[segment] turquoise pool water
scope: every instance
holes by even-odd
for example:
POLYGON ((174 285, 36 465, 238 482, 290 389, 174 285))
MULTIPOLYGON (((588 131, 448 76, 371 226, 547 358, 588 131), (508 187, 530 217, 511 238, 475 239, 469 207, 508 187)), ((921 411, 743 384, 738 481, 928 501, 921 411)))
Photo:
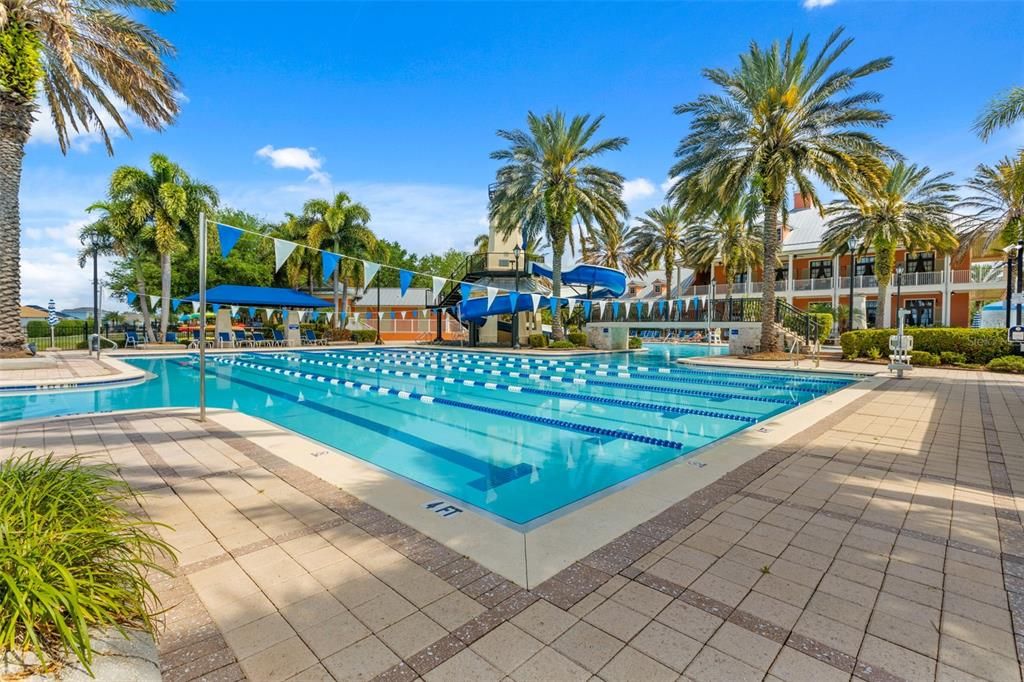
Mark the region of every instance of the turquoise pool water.
MULTIPOLYGON (((397 348, 303 350, 208 356, 207 383, 208 406, 232 408, 267 420, 344 451, 398 475, 517 524, 525 524, 777 414, 849 384, 852 378, 791 373, 756 372, 678 365, 676 358, 722 351, 698 345, 653 344, 647 353, 559 358, 397 348)), ((195 355, 130 358, 126 361, 152 374, 153 378, 138 385, 71 392, 0 396, 0 421, 139 408, 196 405, 199 374, 195 355)))

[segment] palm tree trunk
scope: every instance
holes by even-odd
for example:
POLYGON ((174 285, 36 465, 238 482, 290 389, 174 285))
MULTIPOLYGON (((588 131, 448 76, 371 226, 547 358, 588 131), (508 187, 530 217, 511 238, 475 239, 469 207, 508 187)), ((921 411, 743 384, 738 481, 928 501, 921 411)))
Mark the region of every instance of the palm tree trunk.
POLYGON ((672 283, 673 279, 672 274, 672 254, 666 251, 664 262, 666 285, 664 294, 664 298, 666 301, 671 300, 672 283))
POLYGON ((151 324, 151 316, 146 288, 146 284, 140 268, 136 265, 134 268, 136 277, 137 287, 141 314, 143 319, 144 331, 144 335, 147 342, 151 342, 155 341, 151 324))
POLYGON ((0 90, 0 353, 17 352, 25 345, 25 337, 20 324, 20 217, 19 194, 24 152, 33 118, 32 104, 11 93, 0 90))
POLYGON ((169 323, 170 303, 171 273, 171 257, 170 253, 161 254, 160 260, 161 264, 161 300, 160 323, 160 332, 159 341, 162 342, 166 339, 166 335, 169 323))
MULTIPOLYGON (((559 298, 561 291, 561 278, 562 266, 561 262, 564 249, 564 240, 552 243, 552 297, 559 298)), ((560 307, 556 307, 552 317, 552 336, 555 341, 562 340, 564 335, 560 313, 560 307)))
POLYGON ((762 289, 761 312, 761 330, 760 351, 765 352, 776 352, 778 348, 778 335, 776 331, 775 314, 775 265, 778 245, 777 224, 777 218, 781 203, 778 199, 766 202, 762 236, 763 242, 762 289))
POLYGON ((877 280, 878 304, 875 328, 887 328, 891 325, 890 300, 889 289, 895 262, 895 246, 876 241, 875 245, 875 275, 877 280))

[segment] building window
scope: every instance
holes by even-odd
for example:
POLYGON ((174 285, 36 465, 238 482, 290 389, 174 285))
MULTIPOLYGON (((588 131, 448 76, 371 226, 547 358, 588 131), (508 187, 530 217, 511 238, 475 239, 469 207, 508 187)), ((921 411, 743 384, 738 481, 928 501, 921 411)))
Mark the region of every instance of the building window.
POLYGON ((866 316, 866 323, 868 327, 875 327, 877 318, 878 306, 877 300, 870 300, 865 302, 866 316))
POLYGON ((810 271, 810 279, 830 279, 832 276, 832 268, 833 264, 831 260, 814 260, 809 263, 810 271))
POLYGON ((915 254, 907 253, 905 257, 906 266, 904 271, 909 274, 914 273, 935 272, 935 256, 934 252, 919 252, 915 254))
POLYGON ((747 282, 748 272, 735 273, 733 280, 733 283, 738 284, 743 284, 747 282))
POLYGON ((654 295, 658 295, 662 294, 662 285, 660 284, 654 284, 653 287, 653 291, 654 295))
POLYGON ((635 297, 637 292, 637 287, 634 285, 630 285, 628 288, 628 296, 631 297, 635 297))
POLYGON ((855 276, 874 276, 874 268, 875 260, 874 256, 865 256, 857 259, 855 270, 855 276))
POLYGON ((788 266, 783 266, 775 269, 775 281, 778 282, 783 281, 787 281, 788 277, 788 266))
POLYGON ((910 299, 903 302, 903 307, 910 312, 906 319, 906 323, 911 326, 926 327, 934 325, 934 314, 935 303, 934 299, 910 299))

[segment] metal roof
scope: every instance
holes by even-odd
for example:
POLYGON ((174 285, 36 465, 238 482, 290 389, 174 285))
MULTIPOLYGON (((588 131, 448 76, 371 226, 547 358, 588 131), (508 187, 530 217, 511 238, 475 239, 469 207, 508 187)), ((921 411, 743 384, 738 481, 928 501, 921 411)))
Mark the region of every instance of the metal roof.
MULTIPOLYGON (((333 303, 292 289, 233 285, 220 285, 207 290, 206 302, 210 304, 289 308, 313 308, 332 307, 333 303)), ((199 294, 195 293, 181 300, 190 301, 199 301, 199 294)))

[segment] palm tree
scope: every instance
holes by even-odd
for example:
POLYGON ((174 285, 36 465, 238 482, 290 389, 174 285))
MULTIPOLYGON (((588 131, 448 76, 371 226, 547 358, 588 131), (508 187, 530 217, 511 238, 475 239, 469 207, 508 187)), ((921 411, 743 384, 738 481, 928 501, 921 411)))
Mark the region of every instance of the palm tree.
POLYGON ((1016 86, 989 103, 974 125, 974 130, 983 140, 987 141, 994 131, 999 128, 1008 127, 1020 120, 1024 120, 1024 86, 1016 86))
POLYGON ((91 245, 96 243, 98 255, 113 255, 121 257, 135 277, 137 298, 143 320, 144 332, 148 341, 155 341, 151 323, 151 315, 143 264, 149 260, 155 248, 152 237, 153 230, 149 229, 132 219, 128 204, 110 201, 96 202, 86 209, 90 212, 103 212, 98 219, 82 228, 79 236, 82 243, 87 246, 79 254, 79 265, 83 268, 87 258, 91 256, 91 245))
POLYGON ((976 246, 986 251, 996 243, 1010 244, 1024 239, 1024 158, 1013 158, 1007 157, 991 166, 982 163, 976 168, 975 175, 966 182, 965 187, 972 193, 957 204, 956 209, 965 216, 961 221, 964 231, 960 233, 961 255, 976 246))
MULTIPOLYGON (((311 221, 306 242, 314 248, 327 250, 355 257, 363 257, 377 241, 367 224, 370 220, 369 210, 361 203, 353 202, 345 192, 338 192, 329 204, 326 200, 316 199, 307 201, 303 208, 303 216, 311 221)), ((347 258, 340 260, 332 275, 334 310, 333 327, 338 328, 341 323, 341 312, 347 311, 347 300, 349 280, 356 261, 347 258), (341 294, 339 303, 339 278, 341 282, 341 294)))
MULTIPOLYGON (((872 106, 881 98, 876 92, 848 93, 861 78, 888 68, 891 58, 880 58, 851 69, 829 71, 853 42, 835 30, 815 56, 809 55, 808 37, 795 44, 791 35, 782 46, 775 42, 766 50, 753 42, 735 70, 706 69, 703 76, 722 89, 720 93, 700 95, 695 101, 675 107, 676 114, 693 114, 688 135, 681 141, 671 176, 678 178, 669 195, 678 203, 696 193, 713 196, 723 204, 735 199, 753 185, 763 206, 762 235, 764 262, 775 263, 779 241, 778 224, 789 184, 793 184, 818 207, 820 203, 809 176, 815 175, 829 188, 856 200, 860 187, 878 185, 886 169, 879 157, 892 153, 873 136, 860 128, 882 126, 890 117, 872 106)), ((775 272, 767 266, 763 270, 761 350, 776 351, 778 340, 775 331, 775 272)))
POLYGON ((896 250, 902 245, 908 250, 934 249, 947 252, 956 247, 957 241, 951 222, 952 208, 957 199, 954 185, 948 182, 952 173, 944 173, 929 177, 930 169, 899 161, 891 167, 881 188, 865 189, 865 199, 857 203, 847 200, 834 203, 827 208, 828 228, 822 238, 823 248, 838 254, 849 250, 847 243, 852 236, 858 238, 863 245, 874 250, 878 295, 877 327, 887 327, 890 319, 888 291, 896 261, 896 250))
POLYGON ((652 265, 664 267, 666 283, 664 294, 666 300, 672 299, 672 273, 676 263, 684 254, 684 236, 689 226, 682 206, 666 204, 661 207, 649 209, 644 215, 639 218, 633 243, 633 259, 647 269, 652 265))
POLYGON ((687 247, 686 263, 699 270, 712 269, 716 261, 721 261, 727 285, 726 299, 731 298, 731 286, 737 274, 755 269, 761 265, 763 244, 755 219, 759 205, 754 195, 747 193, 712 212, 704 219, 694 222, 689 228, 685 236, 687 247))
POLYGON ((20 220, 19 193, 24 153, 37 108, 37 95, 45 98, 62 152, 68 151, 70 131, 97 129, 110 153, 112 149, 109 134, 100 115, 104 114, 127 135, 128 127, 115 102, 120 101, 146 125, 158 130, 173 120, 178 110, 178 81, 162 61, 173 52, 173 47, 149 28, 131 18, 134 6, 166 14, 173 8, 172 0, 120 0, 116 2, 68 2, 64 0, 0 0, 0 131, 0 353, 20 350, 25 338, 19 322, 20 288, 20 220))
POLYGON ((132 221, 152 227, 155 246, 160 258, 161 276, 161 293, 160 338, 165 339, 169 320, 171 290, 172 256, 186 250, 197 238, 199 212, 210 212, 218 202, 218 192, 210 185, 194 180, 177 164, 170 161, 165 155, 155 153, 150 156, 150 171, 130 166, 117 167, 111 176, 109 193, 111 200, 126 204, 132 221))
POLYGON ((588 235, 583 235, 583 262, 621 270, 631 277, 637 277, 644 274, 645 268, 633 257, 635 242, 639 232, 638 228, 620 221, 610 225, 600 225, 588 235))
MULTIPOLYGON (((283 270, 275 274, 275 279, 289 287, 297 290, 305 284, 309 292, 312 296, 314 272, 319 265, 319 258, 317 252, 304 248, 297 248, 289 257, 283 266, 283 270)), ((269 236, 301 244, 308 243, 310 223, 297 215, 286 213, 286 220, 272 229, 269 236)))
POLYGON ((486 254, 489 250, 489 233, 483 233, 475 237, 473 242, 476 254, 486 254))
MULTIPOLYGON (((497 180, 490 204, 490 219, 506 235, 520 231, 528 237, 545 235, 552 250, 552 296, 559 297, 561 292, 561 270, 566 241, 571 238, 573 220, 579 220, 588 233, 597 225, 611 225, 627 215, 627 208, 622 198, 623 175, 592 164, 594 158, 605 152, 619 150, 629 142, 626 137, 615 137, 594 141, 594 137, 603 121, 603 116, 578 115, 567 121, 564 113, 557 111, 540 116, 530 112, 527 117, 528 130, 499 130, 497 135, 509 143, 508 148, 492 152, 491 158, 506 163, 497 172, 497 180)), ((557 340, 562 340, 564 333, 560 315, 553 318, 552 335, 557 340)))

